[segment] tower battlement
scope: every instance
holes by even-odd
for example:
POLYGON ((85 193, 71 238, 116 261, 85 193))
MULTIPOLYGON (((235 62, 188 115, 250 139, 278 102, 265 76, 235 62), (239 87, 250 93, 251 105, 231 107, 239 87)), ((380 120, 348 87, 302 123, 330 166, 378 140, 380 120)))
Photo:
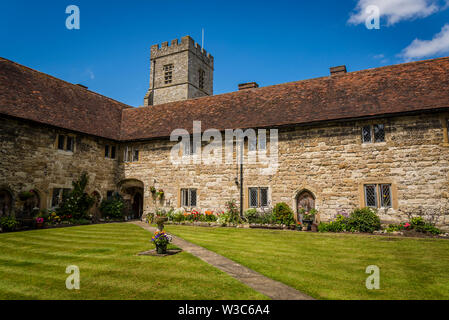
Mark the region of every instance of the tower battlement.
POLYGON ((190 51, 203 60, 207 64, 213 69, 214 60, 213 56, 209 53, 197 43, 190 36, 186 36, 179 39, 175 39, 169 42, 167 41, 161 44, 151 45, 151 60, 155 59, 160 58, 165 56, 179 53, 183 51, 190 51))
POLYGON ((150 86, 144 98, 144 106, 156 105, 171 102, 213 95, 213 83, 214 59, 212 55, 205 50, 189 36, 185 36, 180 39, 176 39, 151 46, 150 69, 150 86))

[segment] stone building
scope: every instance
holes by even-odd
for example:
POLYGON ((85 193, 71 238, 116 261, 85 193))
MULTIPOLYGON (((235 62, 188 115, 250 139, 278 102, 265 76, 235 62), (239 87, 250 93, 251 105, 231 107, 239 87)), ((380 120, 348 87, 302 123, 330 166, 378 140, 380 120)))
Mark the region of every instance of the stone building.
MULTIPOLYGON (((345 67, 331 68, 330 76, 260 88, 255 84, 241 85, 239 91, 213 96, 213 58, 187 37, 151 48, 150 89, 145 97, 145 107, 133 108, 93 92, 84 87, 68 83, 5 59, 0 59, 0 214, 15 214, 25 207, 19 198, 20 192, 34 190, 36 195, 31 205, 46 208, 57 206, 63 194, 82 171, 88 171, 90 178, 89 190, 100 201, 115 192, 121 192, 128 201, 129 209, 136 218, 162 207, 220 211, 228 200, 240 200, 240 167, 236 162, 204 164, 201 158, 209 140, 198 143, 190 142, 182 144, 179 151, 172 153, 179 142, 169 138, 175 129, 184 129, 188 138, 194 135, 194 122, 201 122, 201 134, 212 128, 225 135, 225 131, 231 129, 256 129, 260 136, 255 147, 246 143, 245 154, 247 160, 253 151, 277 154, 275 170, 263 172, 268 165, 257 156, 254 163, 245 162, 243 166, 243 208, 253 207, 263 210, 279 202, 286 202, 296 211, 302 208, 317 208, 323 220, 332 219, 336 213, 366 206, 377 207, 384 222, 406 221, 408 215, 423 215, 444 229, 449 227, 449 145, 448 135, 449 103, 449 57, 347 73, 345 67), (261 129, 278 130, 277 141, 270 134, 264 141, 261 129), (177 154, 189 163, 173 163, 173 154, 177 154), (164 189, 164 197, 160 200, 150 191, 164 189)), ((223 160, 227 151, 224 145, 220 148, 223 160)), ((237 147, 230 152, 236 157, 237 147)))

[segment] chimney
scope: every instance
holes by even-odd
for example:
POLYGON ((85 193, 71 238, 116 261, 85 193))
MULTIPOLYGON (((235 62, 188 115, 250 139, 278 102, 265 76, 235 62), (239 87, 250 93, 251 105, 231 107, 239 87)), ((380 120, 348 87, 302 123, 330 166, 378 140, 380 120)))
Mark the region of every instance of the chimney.
POLYGON ((332 67, 331 66, 330 71, 331 76, 343 74, 345 74, 347 73, 347 69, 345 65, 340 66, 332 67))
POLYGON ((85 89, 88 89, 88 87, 84 85, 80 84, 76 84, 76 85, 85 89))
POLYGON ((251 82, 249 83, 243 83, 238 85, 238 87, 239 91, 244 90, 257 88, 260 86, 255 82, 251 82))

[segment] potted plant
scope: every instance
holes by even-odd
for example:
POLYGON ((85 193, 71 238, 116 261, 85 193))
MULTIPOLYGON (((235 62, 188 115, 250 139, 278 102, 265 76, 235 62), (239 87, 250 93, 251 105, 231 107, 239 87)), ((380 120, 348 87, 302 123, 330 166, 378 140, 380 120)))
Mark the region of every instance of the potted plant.
POLYGON ((164 190, 160 189, 157 193, 157 198, 161 200, 163 199, 164 195, 164 190))
POLYGON ((155 196, 157 191, 155 187, 153 186, 151 186, 150 189, 150 191, 154 198, 154 196, 155 196))
POLYGON ((20 193, 19 194, 19 198, 21 201, 25 201, 34 197, 34 195, 33 191, 24 191, 20 193))
POLYGON ((296 228, 298 231, 302 231, 303 229, 303 224, 299 221, 298 220, 296 227, 296 228))
POLYGON ((36 228, 41 229, 43 226, 44 222, 44 218, 40 217, 37 217, 36 220, 36 228))
POLYGON ((311 210, 307 212, 304 208, 303 210, 302 208, 301 213, 303 216, 303 220, 304 226, 308 227, 307 228, 307 231, 310 231, 314 222, 317 211, 314 209, 311 210))
POLYGON ((164 231, 158 231, 160 230, 156 231, 151 241, 155 244, 157 254, 166 254, 167 252, 167 245, 172 242, 172 237, 169 235, 164 231))

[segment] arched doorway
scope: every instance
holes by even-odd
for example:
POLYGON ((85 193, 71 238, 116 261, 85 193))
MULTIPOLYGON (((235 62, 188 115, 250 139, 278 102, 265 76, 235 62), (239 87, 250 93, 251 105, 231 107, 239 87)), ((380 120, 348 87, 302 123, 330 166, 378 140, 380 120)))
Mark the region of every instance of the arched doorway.
POLYGON ((39 213, 41 203, 41 199, 38 191, 36 190, 31 190, 26 194, 28 195, 23 201, 23 207, 22 214, 24 218, 28 218, 33 217, 37 214, 39 213))
POLYGON ((8 190, 4 189, 0 189, 0 217, 4 216, 8 216, 11 214, 13 201, 12 195, 8 190))
POLYGON ((306 190, 305 190, 301 192, 300 192, 297 197, 297 213, 300 213, 303 209, 307 212, 309 212, 313 209, 315 209, 315 196, 310 191, 306 190))
POLYGON ((135 219, 141 219, 143 211, 143 198, 141 194, 142 193, 135 193, 134 198, 133 196, 132 211, 132 218, 135 219))
POLYGON ((92 196, 94 199, 94 203, 91 209, 91 213, 93 218, 95 222, 98 222, 101 217, 100 207, 101 201, 101 196, 99 192, 98 191, 94 191, 93 193, 92 191, 92 196))
POLYGON ((144 204, 143 201, 144 189, 144 185, 142 181, 135 179, 130 179, 122 181, 119 185, 119 189, 125 203, 125 216, 129 219, 141 219, 142 217, 144 204))

